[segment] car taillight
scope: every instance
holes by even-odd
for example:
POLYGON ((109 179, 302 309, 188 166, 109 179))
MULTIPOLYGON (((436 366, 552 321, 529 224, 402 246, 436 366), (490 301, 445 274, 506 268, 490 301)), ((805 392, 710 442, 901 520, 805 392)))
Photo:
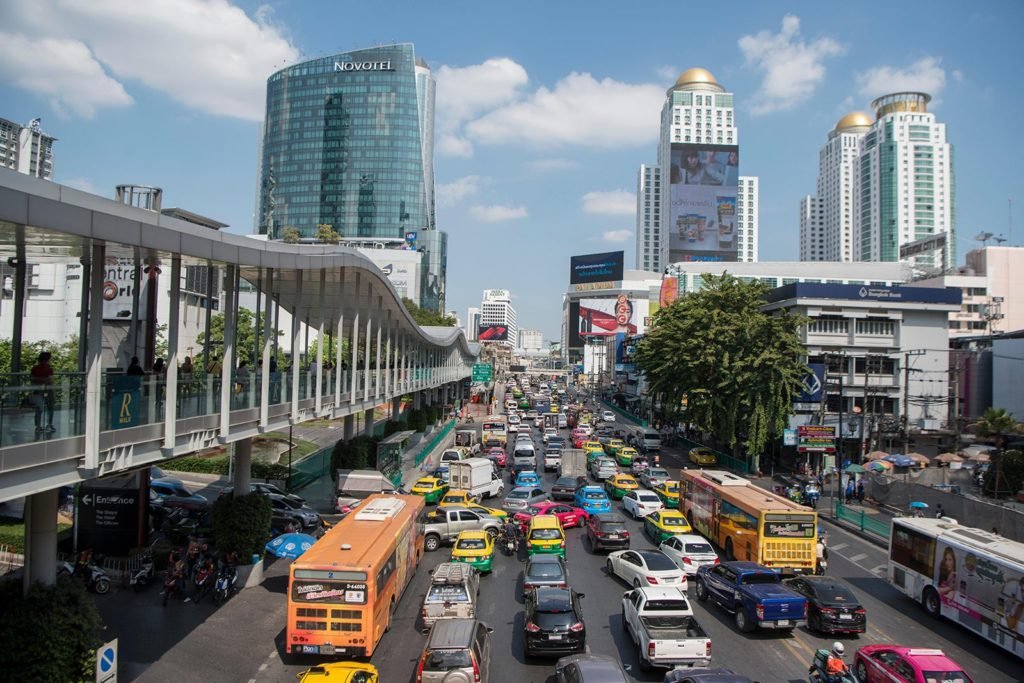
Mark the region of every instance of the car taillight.
POLYGON ((650 585, 656 585, 659 583, 657 579, 657 578, 653 577, 653 576, 649 576, 645 578, 650 585))
POLYGON ((560 543, 560 546, 558 547, 564 548, 565 546, 565 539, 563 538, 560 543))
POLYGON ((526 590, 530 590, 534 588, 534 585, 531 583, 524 583, 523 587, 525 591, 526 590))
POLYGON ((627 539, 630 538, 630 532, 626 531, 624 531, 623 533, 622 531, 622 536, 627 539))
POLYGON ((540 627, 535 624, 531 622, 532 623, 527 623, 525 628, 529 632, 534 633, 540 631, 540 627))
POLYGON ((569 627, 570 632, 578 632, 583 631, 585 627, 583 622, 577 622, 569 627))
POLYGON ((764 617, 764 606, 760 604, 756 606, 756 617, 758 621, 762 621, 764 617))
POLYGON ((685 564, 689 565, 693 564, 693 562, 691 558, 683 556, 682 560, 685 564))
POLYGON ((859 608, 854 610, 855 614, 862 615, 866 614, 866 610, 863 608, 859 608))
POLYGON ((824 607, 822 607, 818 610, 823 614, 830 615, 834 615, 837 611, 836 609, 832 608, 824 607))
POLYGON ((656 646, 655 642, 648 642, 647 654, 648 660, 652 660, 655 656, 656 652, 656 646))
POLYGON ((477 659, 473 654, 472 659, 474 683, 481 683, 481 675, 479 665, 477 659))
POLYGON ((425 665, 426 653, 424 653, 419 660, 416 671, 416 679, 417 683, 422 683, 422 678, 423 672, 425 665))
POLYGON ((720 559, 716 556, 714 560, 714 564, 717 565, 720 563, 720 559))
POLYGON ((706 644, 706 658, 710 659, 712 652, 712 645, 710 640, 708 640, 706 644))

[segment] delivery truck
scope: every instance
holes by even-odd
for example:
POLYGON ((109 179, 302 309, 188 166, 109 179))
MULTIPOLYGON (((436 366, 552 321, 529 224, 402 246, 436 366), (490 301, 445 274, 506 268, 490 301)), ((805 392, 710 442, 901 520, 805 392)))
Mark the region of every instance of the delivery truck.
POLYGON ((496 496, 503 496, 504 486, 502 479, 496 472, 492 460, 485 458, 470 458, 457 462, 451 462, 449 465, 451 489, 466 490, 472 496, 478 499, 488 498, 496 496))

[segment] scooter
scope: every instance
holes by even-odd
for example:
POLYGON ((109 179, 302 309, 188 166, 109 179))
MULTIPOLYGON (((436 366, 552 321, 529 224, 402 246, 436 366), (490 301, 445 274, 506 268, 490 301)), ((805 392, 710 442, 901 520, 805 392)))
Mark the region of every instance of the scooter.
POLYGON ((830 651, 825 649, 818 649, 815 653, 814 657, 808 671, 809 679, 810 683, 862 683, 848 666, 842 673, 836 674, 829 674, 827 671, 827 664, 830 651))
POLYGON ((175 575, 173 569, 168 569, 166 573, 163 586, 162 601, 163 606, 167 606, 169 598, 173 595, 182 595, 182 583, 183 579, 175 575))
POLYGON ((828 563, 828 559, 821 559, 816 565, 815 569, 814 574, 822 576, 826 574, 828 563))
POLYGON ((93 564, 75 566, 68 562, 62 562, 59 569, 59 574, 73 577, 85 582, 87 590, 95 593, 101 595, 107 594, 110 590, 111 586, 111 582, 107 574, 100 568, 93 564))
POLYGON ((213 591, 213 599, 216 605, 230 598, 234 591, 237 580, 237 569, 229 565, 224 565, 218 572, 213 591))
POLYGON ((502 531, 502 548, 505 555, 508 556, 516 555, 518 552, 518 538, 516 534, 509 535, 502 531))
POLYGON ((205 563, 195 569, 194 585, 195 587, 195 603, 198 604, 202 598, 212 590, 214 569, 212 565, 205 563))
POLYGON ((145 589, 149 582, 154 578, 155 572, 155 568, 153 559, 151 555, 147 553, 141 557, 140 563, 140 567, 133 572, 130 577, 129 582, 136 592, 140 592, 145 589))

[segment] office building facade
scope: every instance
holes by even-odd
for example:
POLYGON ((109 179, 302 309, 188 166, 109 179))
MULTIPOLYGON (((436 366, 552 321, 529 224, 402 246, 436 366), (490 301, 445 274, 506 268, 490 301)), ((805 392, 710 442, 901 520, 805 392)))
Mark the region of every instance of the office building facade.
POLYGON ((480 308, 480 313, 477 340, 483 343, 499 345, 511 349, 516 346, 518 339, 518 328, 517 313, 511 302, 509 290, 499 289, 484 290, 480 308))
POLYGON ((419 305, 443 312, 447 238, 436 230, 434 207, 433 143, 435 83, 427 64, 416 56, 412 44, 394 44, 328 56, 290 66, 271 75, 267 83, 267 104, 261 146, 256 230, 272 239, 316 240, 323 229, 334 230, 344 242, 371 239, 401 240, 426 254, 419 305))
POLYGON ((8 168, 21 173, 52 181, 53 171, 53 143, 57 139, 41 132, 41 121, 37 118, 24 126, 0 117, 0 167, 8 168))

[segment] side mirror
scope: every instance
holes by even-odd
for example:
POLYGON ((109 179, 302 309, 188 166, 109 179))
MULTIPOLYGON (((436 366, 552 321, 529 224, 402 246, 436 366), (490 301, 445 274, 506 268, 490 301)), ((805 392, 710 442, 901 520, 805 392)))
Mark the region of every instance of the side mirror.
POLYGON ((577 593, 577 597, 578 599, 582 599, 586 597, 587 596, 583 593, 577 593))
POLYGON ((521 599, 525 601, 528 597, 528 594, 525 592, 523 592, 520 597, 521 597, 521 599))
POLYGON ((491 627, 486 627, 486 630, 488 634, 492 634, 494 631, 495 630, 491 627))

